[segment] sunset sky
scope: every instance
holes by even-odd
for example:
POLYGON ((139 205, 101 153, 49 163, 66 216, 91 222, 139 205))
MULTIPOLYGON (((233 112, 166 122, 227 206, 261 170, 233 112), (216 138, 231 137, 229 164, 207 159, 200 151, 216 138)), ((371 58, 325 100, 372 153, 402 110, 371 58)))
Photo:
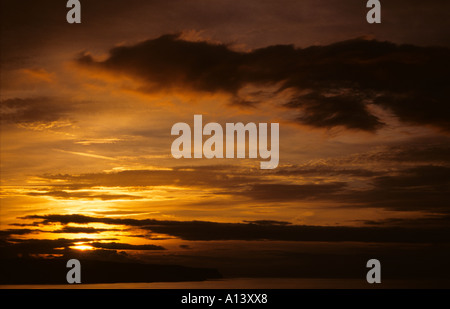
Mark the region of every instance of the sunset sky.
POLYGON ((365 1, 309 0, 296 1, 224 0, 167 1, 115 0, 82 1, 82 24, 67 24, 65 1, 1 1, 1 158, 0 243, 3 258, 42 258, 75 257, 105 261, 133 261, 215 268, 225 277, 358 276, 365 277, 367 259, 379 258, 393 277, 406 277, 411 266, 432 279, 444 275, 438 270, 450 257, 450 96, 448 90, 450 75, 450 1, 382 1, 382 24, 367 24, 365 1), (260 159, 176 159, 171 156, 172 126, 179 121, 193 126, 194 114, 203 114, 203 123, 280 123, 280 160, 277 169, 260 170, 260 159))

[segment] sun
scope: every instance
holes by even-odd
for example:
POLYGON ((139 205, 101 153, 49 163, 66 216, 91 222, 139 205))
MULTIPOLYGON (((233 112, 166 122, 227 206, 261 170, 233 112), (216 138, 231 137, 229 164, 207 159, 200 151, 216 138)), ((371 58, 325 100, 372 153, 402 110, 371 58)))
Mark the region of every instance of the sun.
POLYGON ((71 246, 70 248, 83 251, 88 250, 92 250, 95 248, 89 245, 83 244, 76 244, 75 246, 71 246))

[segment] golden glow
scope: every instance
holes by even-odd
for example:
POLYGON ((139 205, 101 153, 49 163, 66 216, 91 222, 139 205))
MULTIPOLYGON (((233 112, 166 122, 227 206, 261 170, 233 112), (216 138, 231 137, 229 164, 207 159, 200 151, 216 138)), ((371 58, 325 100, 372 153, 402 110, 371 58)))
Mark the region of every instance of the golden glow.
MULTIPOLYGON (((388 114, 376 111, 381 120, 393 125, 372 135, 335 129, 326 131, 286 120, 295 118, 290 109, 278 108, 297 95, 289 88, 277 93, 280 85, 247 85, 239 90, 239 97, 249 102, 260 101, 257 109, 233 103, 232 95, 222 92, 200 92, 180 86, 169 90, 142 91, 145 82, 129 76, 83 67, 71 62, 73 54, 51 49, 52 58, 33 67, 16 70, 2 94, 6 98, 55 97, 55 106, 68 107, 50 118, 46 115, 15 123, 2 122, 1 165, 2 202, 0 228, 11 229, 11 224, 26 223, 37 232, 17 237, 35 239, 38 235, 54 241, 60 238, 86 240, 70 247, 81 251, 97 249, 88 242, 110 239, 131 244, 148 244, 148 230, 98 222, 57 224, 52 222, 33 228, 34 219, 20 219, 32 215, 79 215, 118 219, 147 219, 187 221, 241 222, 247 220, 277 220, 310 225, 360 225, 365 221, 392 217, 411 218, 424 216, 422 212, 402 212, 369 207, 346 209, 337 201, 311 198, 298 200, 281 197, 275 202, 251 197, 253 184, 319 185, 346 182, 351 190, 370 188, 371 182, 359 175, 324 173, 295 173, 295 169, 318 170, 328 168, 382 170, 391 167, 384 161, 358 163, 358 157, 374 150, 372 145, 406 139, 412 136, 419 138, 432 133, 423 128, 415 128, 400 123, 388 114), (229 122, 280 122, 280 151, 282 158, 278 171, 264 173, 256 167, 260 163, 249 160, 175 160, 170 154, 171 137, 170 130, 173 124, 180 121, 191 123, 195 113, 203 113, 205 122, 216 122, 222 124, 229 122)), ((162 243, 171 242, 178 246, 178 240, 165 240, 167 235, 151 233, 152 241, 162 243)), ((51 112, 51 103, 43 102, 45 107, 51 112)))
POLYGON ((83 251, 90 250, 94 250, 94 247, 90 246, 91 245, 81 244, 77 244, 79 245, 71 246, 70 248, 83 251))

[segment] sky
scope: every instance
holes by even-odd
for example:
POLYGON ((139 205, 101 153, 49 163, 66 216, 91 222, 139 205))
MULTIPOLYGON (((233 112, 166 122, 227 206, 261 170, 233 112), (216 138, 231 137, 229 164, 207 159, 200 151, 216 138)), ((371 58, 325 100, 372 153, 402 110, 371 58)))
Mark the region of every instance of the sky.
POLYGON ((449 222, 450 149, 449 94, 450 66, 449 1, 382 1, 382 24, 367 24, 365 1, 220 1, 81 1, 81 24, 67 24, 65 1, 1 1, 1 158, 0 240, 2 258, 65 259, 72 257, 102 261, 153 263, 215 268, 225 277, 365 277, 367 259, 379 257, 388 278, 410 278, 412 267, 419 278, 443 279, 449 273, 442 270, 450 255, 449 222), (274 169, 260 170, 260 159, 173 158, 171 127, 180 121, 194 126, 194 115, 203 115, 203 123, 279 123, 279 165, 274 169))

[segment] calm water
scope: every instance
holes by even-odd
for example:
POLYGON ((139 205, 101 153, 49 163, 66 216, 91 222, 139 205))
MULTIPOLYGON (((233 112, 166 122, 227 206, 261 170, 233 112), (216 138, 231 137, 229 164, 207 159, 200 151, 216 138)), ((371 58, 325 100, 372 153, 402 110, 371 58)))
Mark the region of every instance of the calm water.
POLYGON ((384 288, 388 289, 403 288, 450 288, 449 282, 422 281, 400 280, 384 280, 381 284, 375 285, 368 284, 365 280, 355 279, 338 279, 282 278, 227 278, 229 279, 212 280, 197 282, 166 282, 144 283, 124 283, 102 284, 46 285, 0 285, 2 289, 14 288, 19 289, 71 289, 75 288, 84 289, 250 289, 345 289, 384 288))

